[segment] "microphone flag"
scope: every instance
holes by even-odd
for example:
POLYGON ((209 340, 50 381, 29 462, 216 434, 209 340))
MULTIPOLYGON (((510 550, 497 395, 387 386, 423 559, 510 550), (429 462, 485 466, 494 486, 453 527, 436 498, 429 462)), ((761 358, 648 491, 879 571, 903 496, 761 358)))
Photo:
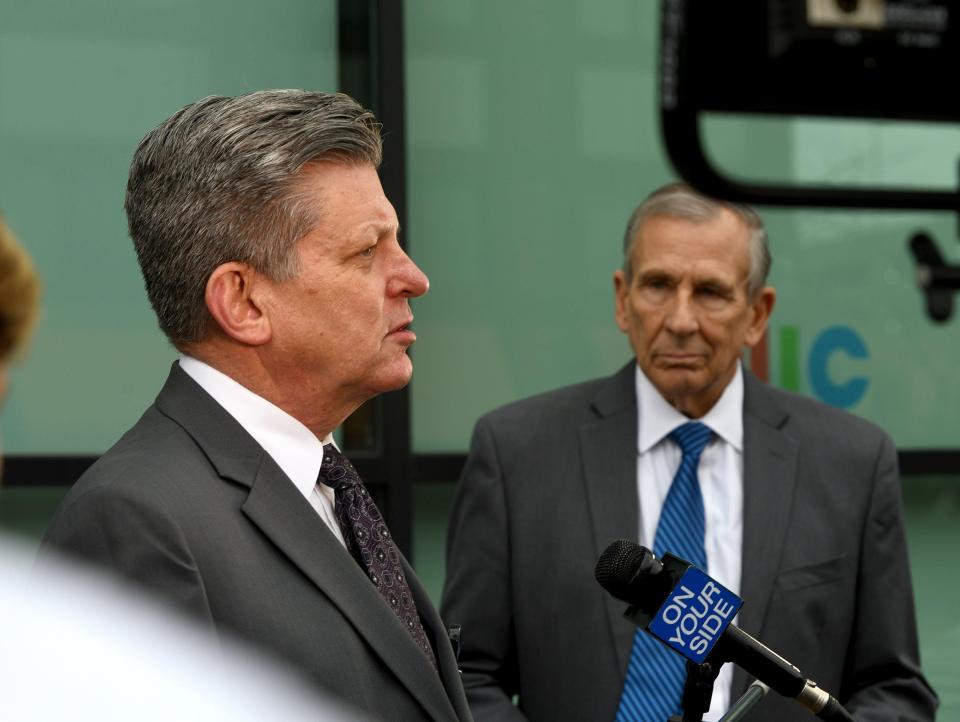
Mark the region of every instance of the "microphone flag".
POLYGON ((675 651, 696 664, 702 664, 724 632, 733 620, 743 603, 742 599, 696 567, 690 565, 649 622, 648 631, 675 651))

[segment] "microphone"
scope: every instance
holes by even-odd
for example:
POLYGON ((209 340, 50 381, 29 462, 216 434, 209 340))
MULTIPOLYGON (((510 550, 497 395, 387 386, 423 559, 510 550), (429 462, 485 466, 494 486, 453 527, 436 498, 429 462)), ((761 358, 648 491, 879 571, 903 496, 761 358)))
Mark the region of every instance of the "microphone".
POLYGON ((626 616, 675 650, 698 664, 711 652, 721 662, 731 661, 784 697, 794 699, 822 720, 833 722, 853 722, 853 718, 836 699, 803 675, 799 669, 735 625, 728 623, 723 629, 721 618, 732 619, 741 600, 687 562, 669 554, 659 561, 650 550, 624 538, 610 544, 600 557, 595 568, 596 581, 612 596, 630 604, 626 616), (692 626, 686 622, 691 616, 686 614, 677 626, 676 607, 692 596, 702 603, 702 613, 697 613, 692 626), (651 631, 651 623, 665 628, 664 616, 674 625, 675 640, 651 631), (694 580, 688 587, 698 590, 693 593, 683 584, 688 578, 694 580), (683 594, 674 595, 674 589, 680 585, 683 594), (713 606, 713 613, 707 616, 707 603, 713 606), (706 628, 712 617, 716 619, 710 628, 706 628), (664 610, 672 610, 671 614, 664 615, 664 610))

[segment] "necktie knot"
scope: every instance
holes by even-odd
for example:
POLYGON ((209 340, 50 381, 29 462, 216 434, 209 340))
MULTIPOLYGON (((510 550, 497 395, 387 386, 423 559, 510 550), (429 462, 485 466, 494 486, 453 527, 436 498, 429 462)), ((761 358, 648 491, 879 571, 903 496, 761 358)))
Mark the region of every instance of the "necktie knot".
POLYGON ((698 459, 713 435, 712 429, 700 422, 687 422, 673 430, 670 434, 671 438, 681 447, 684 456, 691 456, 698 459))
POLYGON ((333 444, 328 444, 323 447, 323 457, 318 477, 318 481, 335 490, 342 486, 354 486, 359 484, 359 477, 349 460, 339 452, 333 444))

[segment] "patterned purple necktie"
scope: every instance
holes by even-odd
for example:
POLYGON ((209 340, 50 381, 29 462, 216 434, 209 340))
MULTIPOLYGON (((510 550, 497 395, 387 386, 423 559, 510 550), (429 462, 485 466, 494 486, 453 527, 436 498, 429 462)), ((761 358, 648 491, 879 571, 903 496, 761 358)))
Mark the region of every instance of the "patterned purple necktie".
POLYGON ((436 662, 402 568, 399 554, 380 513, 351 463, 330 443, 324 446, 324 454, 318 480, 335 491, 335 514, 349 552, 366 572, 380 594, 406 628, 436 670, 436 662))

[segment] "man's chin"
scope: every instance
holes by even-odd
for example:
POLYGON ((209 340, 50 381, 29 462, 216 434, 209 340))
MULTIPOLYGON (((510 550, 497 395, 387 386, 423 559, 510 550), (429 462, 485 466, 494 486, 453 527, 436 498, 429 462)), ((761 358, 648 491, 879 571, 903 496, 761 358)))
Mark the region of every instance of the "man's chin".
POLYGON ((699 370, 691 368, 672 368, 668 370, 659 369, 649 377, 651 381, 665 399, 670 399, 695 394, 702 386, 699 370))
POLYGON ((412 376, 413 368, 411 360, 405 353, 402 357, 376 375, 375 385, 377 394, 398 390, 405 387, 409 382, 412 376))

